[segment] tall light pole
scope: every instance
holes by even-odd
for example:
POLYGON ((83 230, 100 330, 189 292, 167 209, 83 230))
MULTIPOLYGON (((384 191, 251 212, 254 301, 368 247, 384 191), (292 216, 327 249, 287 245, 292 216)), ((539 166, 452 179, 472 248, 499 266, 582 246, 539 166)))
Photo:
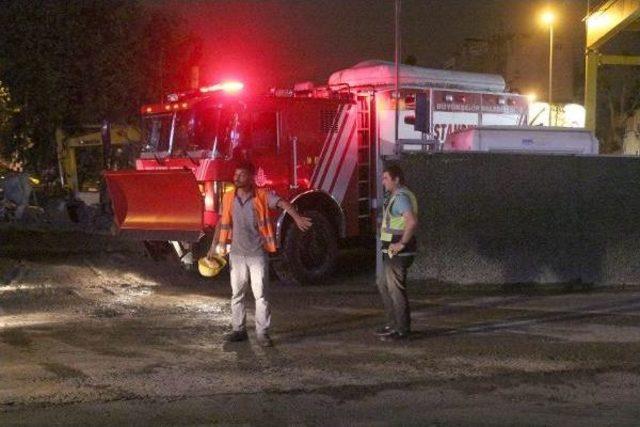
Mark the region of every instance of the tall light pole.
POLYGON ((552 92, 553 88, 553 51, 554 29, 554 23, 556 18, 554 12, 550 10, 548 10, 543 13, 541 18, 543 23, 548 26, 549 30, 549 54, 548 87, 549 120, 549 126, 553 125, 552 124, 552 110, 553 96, 552 92))
POLYGON ((396 150, 398 150, 399 128, 399 110, 400 88, 400 70, 399 70, 401 58, 400 59, 401 51, 401 32, 400 28, 401 0, 395 0, 395 23, 394 27, 395 33, 395 50, 394 54, 395 70, 395 138, 396 150))
MULTIPOLYGON (((399 152, 398 140, 399 138, 399 111, 400 89, 400 72, 401 50, 401 22, 400 18, 401 12, 401 0, 395 0, 394 5, 394 48, 395 82, 395 90, 393 96, 395 100, 395 154, 399 152)), ((376 157, 376 169, 374 174, 376 181, 376 229, 379 230, 382 223, 382 212, 384 196, 381 180, 383 164, 379 141, 377 141, 375 147, 376 157)), ((376 284, 382 279, 383 270, 380 234, 376 232, 376 284)))

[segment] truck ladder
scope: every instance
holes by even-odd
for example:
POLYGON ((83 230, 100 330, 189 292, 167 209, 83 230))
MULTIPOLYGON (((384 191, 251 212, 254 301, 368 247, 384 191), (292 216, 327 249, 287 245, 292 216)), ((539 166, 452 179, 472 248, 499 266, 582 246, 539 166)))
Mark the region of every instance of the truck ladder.
POLYGON ((357 169, 358 191, 358 224, 360 235, 367 235, 371 230, 372 222, 371 215, 372 173, 375 168, 371 168, 372 162, 372 154, 371 147, 372 143, 371 122, 371 111, 370 107, 371 99, 370 95, 356 95, 357 109, 358 157, 357 169))

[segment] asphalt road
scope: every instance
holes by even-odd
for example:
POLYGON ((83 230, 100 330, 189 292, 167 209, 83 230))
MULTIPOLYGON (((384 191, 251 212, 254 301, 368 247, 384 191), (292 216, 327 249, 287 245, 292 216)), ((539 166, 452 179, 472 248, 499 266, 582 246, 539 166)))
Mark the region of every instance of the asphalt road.
POLYGON ((402 345, 380 342, 371 333, 383 320, 375 285, 371 257, 357 251, 343 254, 338 275, 324 286, 288 287, 272 283, 274 348, 259 348, 252 332, 248 343, 224 344, 221 336, 230 329, 228 277, 209 281, 144 258, 135 244, 74 232, 59 233, 0 229, 0 425, 82 424, 103 425, 145 424, 376 425, 637 425, 640 417, 640 288, 569 289, 565 287, 480 287, 424 283, 410 283, 414 335, 402 345))

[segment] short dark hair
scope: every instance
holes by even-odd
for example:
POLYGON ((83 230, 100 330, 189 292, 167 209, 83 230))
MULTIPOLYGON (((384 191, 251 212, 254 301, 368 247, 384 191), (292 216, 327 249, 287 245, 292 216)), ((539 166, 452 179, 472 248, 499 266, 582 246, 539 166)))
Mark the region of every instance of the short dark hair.
POLYGON ((405 180, 403 171, 398 165, 392 164, 388 165, 384 168, 383 172, 387 172, 392 179, 394 179, 398 178, 400 184, 404 184, 404 180, 405 180))
POLYGON ((241 162, 236 166, 236 170, 240 169, 245 171, 249 173, 251 176, 255 176, 256 171, 255 167, 252 163, 248 162, 241 162))

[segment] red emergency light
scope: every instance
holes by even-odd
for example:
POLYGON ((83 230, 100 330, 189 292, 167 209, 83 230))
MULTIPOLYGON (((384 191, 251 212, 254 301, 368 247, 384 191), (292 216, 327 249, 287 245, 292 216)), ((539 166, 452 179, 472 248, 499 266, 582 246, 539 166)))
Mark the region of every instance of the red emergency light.
POLYGON ((230 93, 235 93, 240 91, 244 88, 244 84, 240 82, 236 82, 230 81, 232 82, 224 82, 216 84, 211 86, 205 87, 200 87, 200 92, 203 93, 218 91, 222 91, 230 93))

